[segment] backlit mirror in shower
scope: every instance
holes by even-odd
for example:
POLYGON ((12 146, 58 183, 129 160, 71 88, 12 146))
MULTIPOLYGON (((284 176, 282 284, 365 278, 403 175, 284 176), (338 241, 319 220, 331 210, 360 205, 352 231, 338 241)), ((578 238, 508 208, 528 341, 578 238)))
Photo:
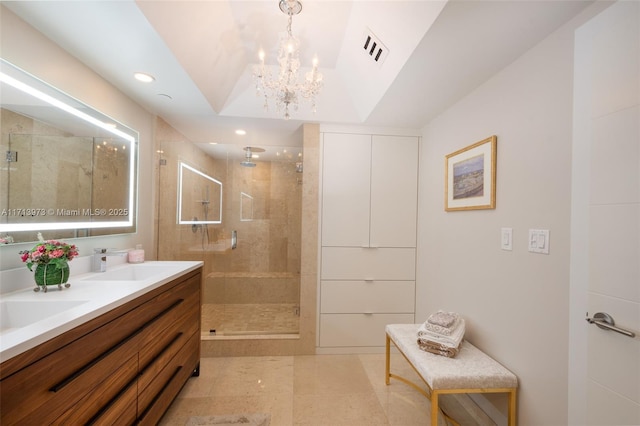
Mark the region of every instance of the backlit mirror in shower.
POLYGON ((204 224, 218 224, 222 223, 222 183, 210 176, 180 161, 179 172, 177 214, 179 224, 189 224, 193 225, 204 224))

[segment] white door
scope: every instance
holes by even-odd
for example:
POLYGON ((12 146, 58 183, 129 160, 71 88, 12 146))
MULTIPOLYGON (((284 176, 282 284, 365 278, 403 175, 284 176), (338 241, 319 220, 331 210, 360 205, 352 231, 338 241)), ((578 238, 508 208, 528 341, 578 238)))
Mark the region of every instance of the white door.
POLYGON ((640 285, 640 3, 621 1, 608 8, 576 31, 574 103, 574 158, 572 199, 571 324, 569 419, 571 424, 606 425, 640 425, 640 285), (610 314, 617 326, 636 333, 635 337, 602 329, 584 320, 600 312, 610 314))

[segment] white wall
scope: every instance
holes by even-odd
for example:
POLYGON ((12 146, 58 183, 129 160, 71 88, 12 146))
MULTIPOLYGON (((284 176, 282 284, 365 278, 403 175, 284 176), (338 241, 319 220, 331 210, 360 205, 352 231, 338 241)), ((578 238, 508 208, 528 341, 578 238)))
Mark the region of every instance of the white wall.
MULTIPOLYGON (((92 247, 129 248, 141 243, 147 249, 147 258, 152 258, 155 254, 152 250, 154 242, 153 219, 154 198, 153 137, 154 117, 112 86, 91 70, 23 21, 9 10, 0 5, 0 54, 3 58, 85 103, 123 123, 139 132, 139 203, 137 233, 124 236, 94 237, 76 240, 81 256, 90 254, 92 247)), ((18 251, 32 247, 34 244, 14 244, 0 247, 0 270, 24 266, 19 258, 18 251)))
POLYGON ((440 309, 460 312, 467 320, 467 338, 513 371, 519 378, 519 423, 525 425, 566 424, 568 400, 569 306, 569 266, 573 81, 573 41, 575 28, 605 6, 600 3, 588 9, 424 127, 420 167, 419 223, 416 321, 424 321, 431 312, 440 309), (496 210, 444 212, 444 158, 448 154, 494 134, 498 137, 496 210), (529 253, 526 247, 529 228, 550 229, 550 253, 546 255, 529 253), (513 251, 503 251, 500 247, 500 227, 513 227, 513 251))

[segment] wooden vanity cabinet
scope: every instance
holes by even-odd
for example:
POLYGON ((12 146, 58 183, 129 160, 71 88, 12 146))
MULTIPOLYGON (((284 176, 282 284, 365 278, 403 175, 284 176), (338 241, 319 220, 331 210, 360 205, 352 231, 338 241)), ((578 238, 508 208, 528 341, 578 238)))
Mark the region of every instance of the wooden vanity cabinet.
POLYGON ((0 364, 0 425, 24 424, 156 424, 187 380, 199 368, 200 346, 201 267, 115 309, 0 364))

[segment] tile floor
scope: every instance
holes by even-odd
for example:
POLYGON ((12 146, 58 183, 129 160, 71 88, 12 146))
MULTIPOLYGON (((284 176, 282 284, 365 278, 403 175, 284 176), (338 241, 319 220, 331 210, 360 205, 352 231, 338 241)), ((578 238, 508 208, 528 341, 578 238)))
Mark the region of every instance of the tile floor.
MULTIPOLYGON (((271 426, 367 426, 380 425, 397 426, 430 425, 429 404, 425 397, 405 384, 393 379, 388 387, 384 382, 384 354, 360 354, 356 355, 326 355, 202 358, 200 376, 189 380, 162 420, 162 425, 184 425, 191 416, 252 413, 271 413, 271 426)), ((393 372, 418 380, 412 369, 400 355, 394 353, 391 360, 393 372)))

